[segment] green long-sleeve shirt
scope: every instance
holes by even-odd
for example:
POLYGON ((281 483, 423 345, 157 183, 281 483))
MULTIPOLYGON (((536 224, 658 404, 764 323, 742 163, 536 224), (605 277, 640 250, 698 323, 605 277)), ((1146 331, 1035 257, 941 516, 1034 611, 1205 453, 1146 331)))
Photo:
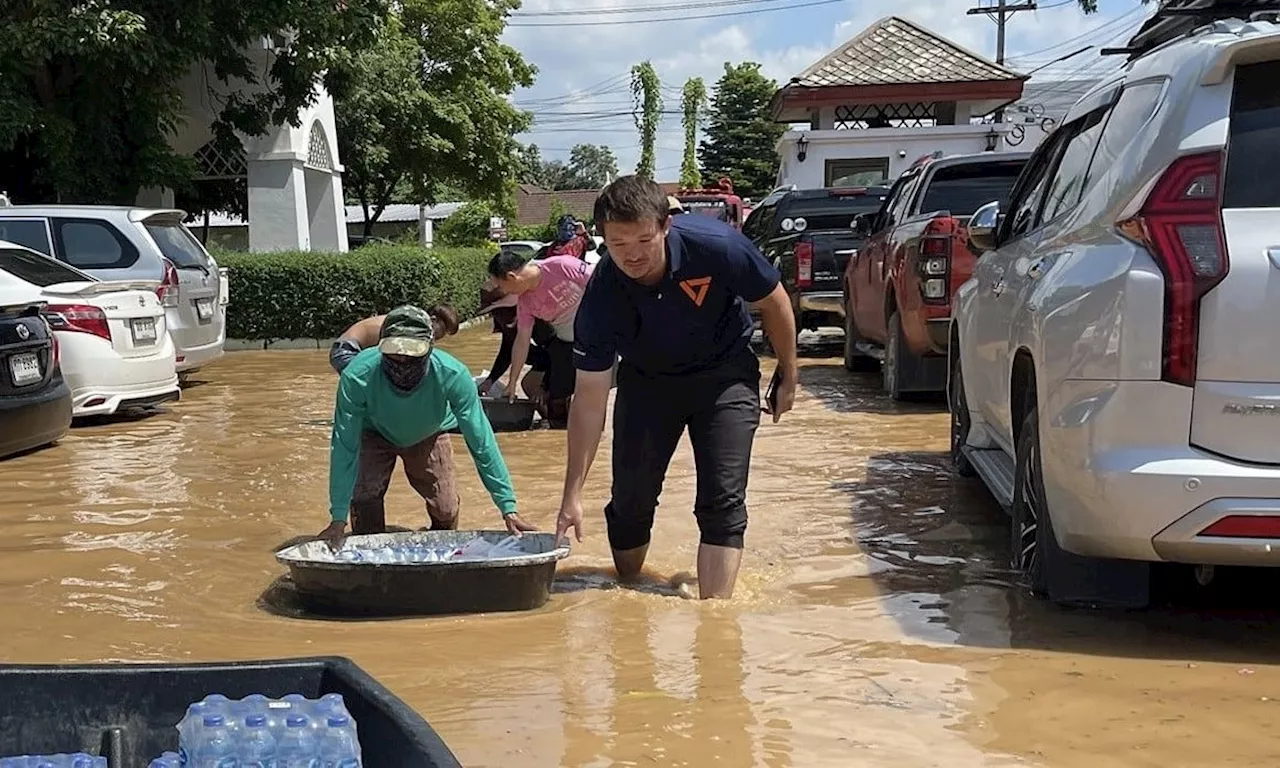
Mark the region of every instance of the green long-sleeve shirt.
POLYGON ((361 434, 371 428, 397 446, 409 447, 432 435, 459 427, 482 481, 499 510, 504 514, 516 511, 515 495, 508 470, 468 369, 454 357, 439 349, 432 351, 427 376, 419 387, 406 395, 395 390, 381 370, 381 353, 376 347, 364 350, 353 358, 340 377, 335 408, 330 457, 330 514, 334 521, 346 521, 356 480, 361 434))

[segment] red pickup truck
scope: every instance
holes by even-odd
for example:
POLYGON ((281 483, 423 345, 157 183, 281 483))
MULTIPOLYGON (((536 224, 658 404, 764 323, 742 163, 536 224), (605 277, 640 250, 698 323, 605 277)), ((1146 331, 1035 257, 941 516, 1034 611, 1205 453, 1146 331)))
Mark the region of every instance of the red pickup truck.
POLYGON ((878 212, 858 217, 854 228, 868 239, 847 264, 842 280, 845 340, 844 365, 851 371, 882 370, 884 390, 896 400, 909 393, 945 391, 947 380, 947 357, 951 297, 971 275, 977 255, 969 250, 966 234, 968 218, 980 207, 995 200, 1004 203, 1030 153, 992 152, 970 155, 922 157, 895 182, 878 212))

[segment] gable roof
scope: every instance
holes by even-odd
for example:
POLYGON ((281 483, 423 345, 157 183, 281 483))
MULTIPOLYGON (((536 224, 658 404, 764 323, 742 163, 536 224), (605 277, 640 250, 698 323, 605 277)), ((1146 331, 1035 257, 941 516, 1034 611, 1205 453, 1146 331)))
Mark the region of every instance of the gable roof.
POLYGON ((908 20, 890 15, 871 25, 791 80, 791 85, 806 87, 887 85, 980 82, 1025 80, 1025 76, 951 42, 908 20))

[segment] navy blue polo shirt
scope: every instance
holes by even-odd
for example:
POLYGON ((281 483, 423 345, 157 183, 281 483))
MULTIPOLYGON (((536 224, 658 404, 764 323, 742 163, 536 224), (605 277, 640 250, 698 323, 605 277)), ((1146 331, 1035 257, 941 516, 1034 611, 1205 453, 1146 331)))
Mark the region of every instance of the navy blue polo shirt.
POLYGON ((628 364, 649 375, 685 374, 713 369, 747 350, 754 329, 746 304, 766 298, 780 282, 780 274, 751 241, 727 224, 699 214, 674 215, 666 240, 667 270, 659 284, 649 287, 630 279, 608 257, 597 263, 576 314, 574 351, 576 368, 586 371, 609 371, 619 354, 628 364))

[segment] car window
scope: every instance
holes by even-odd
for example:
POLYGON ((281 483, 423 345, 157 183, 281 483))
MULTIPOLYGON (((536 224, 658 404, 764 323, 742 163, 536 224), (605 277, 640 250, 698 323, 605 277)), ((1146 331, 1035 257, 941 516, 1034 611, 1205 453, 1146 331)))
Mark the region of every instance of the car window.
POLYGON ((922 173, 917 172, 906 177, 897 197, 894 201, 889 211, 889 220, 887 226, 894 226, 911 215, 912 203, 919 185, 922 173))
POLYGON ((1004 214, 1000 228, 999 242, 1003 244, 1030 231, 1033 225, 1047 186, 1050 172, 1069 132, 1068 128, 1062 127, 1051 134, 1035 152, 1015 184, 1007 213, 1004 214))
POLYGON ((1230 122, 1228 154, 1223 193, 1223 208, 1280 208, 1280 152, 1280 91, 1275 84, 1280 76, 1280 62, 1273 61, 1236 67, 1230 122))
POLYGON ((806 224, 805 231, 849 230, 853 225, 854 218, 859 214, 878 211, 882 202, 878 194, 829 194, 819 197, 794 198, 786 205, 785 218, 795 219, 803 218, 806 224))
POLYGON ((933 175, 924 191, 918 210, 922 212, 948 211, 954 217, 968 217, 990 202, 999 202, 1002 208, 1007 207, 1009 195, 1024 164, 1023 159, 997 162, 967 163, 938 169, 933 175))
POLYGON ((39 287, 69 282, 95 281, 96 279, 46 256, 18 249, 0 249, 0 270, 39 287))
POLYGON ((1088 189, 1093 182, 1115 164, 1121 154, 1129 145, 1139 130, 1154 114, 1164 88, 1164 81, 1140 83, 1126 87, 1107 118, 1084 184, 1084 189, 1088 189))
POLYGON ((0 219, 0 240, 30 248, 46 255, 51 255, 52 251, 46 221, 42 219, 0 219))
POLYGON ((156 243, 163 256, 179 268, 208 267, 209 263, 205 253, 196 239, 182 223, 177 221, 148 221, 144 226, 156 243))
POLYGON ((1071 134, 1053 173, 1044 204, 1037 220, 1037 225, 1054 220, 1072 210, 1081 198, 1088 169, 1102 131, 1103 121, 1109 111, 1109 107, 1093 111, 1068 127, 1071 134))
POLYGON ((110 224, 102 221, 85 219, 54 219, 55 238, 58 242, 61 259, 78 269, 118 269, 127 268, 137 261, 138 255, 137 249, 130 243, 110 224))
POLYGON ((751 240, 756 241, 766 232, 764 225, 765 220, 768 218, 768 212, 772 210, 772 206, 762 205, 751 212, 743 225, 743 234, 751 240))
POLYGON ((773 233, 773 223, 776 215, 777 203, 765 205, 753 212, 752 217, 757 219, 756 228, 752 237, 759 244, 771 237, 773 233))

